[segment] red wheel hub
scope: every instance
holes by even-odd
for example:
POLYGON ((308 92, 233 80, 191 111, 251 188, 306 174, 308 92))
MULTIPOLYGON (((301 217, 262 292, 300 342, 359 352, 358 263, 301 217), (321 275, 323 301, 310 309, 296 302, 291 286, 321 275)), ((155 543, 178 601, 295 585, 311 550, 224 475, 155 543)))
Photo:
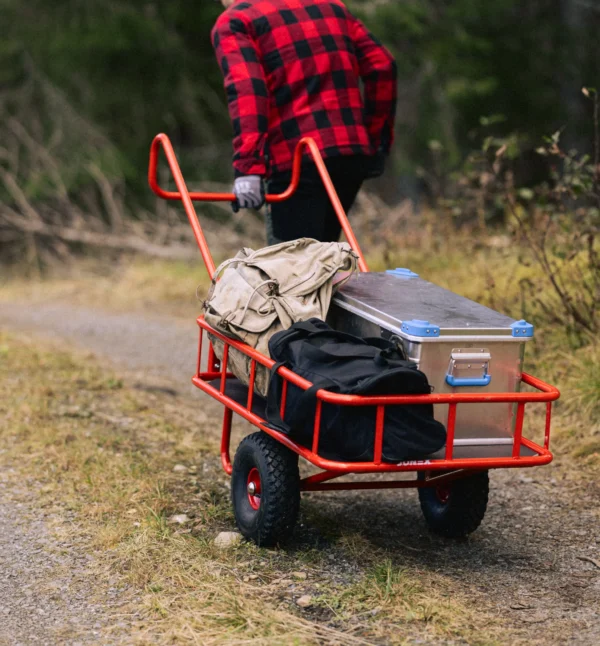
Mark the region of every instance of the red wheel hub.
POLYGON ((447 504, 449 500, 451 492, 450 486, 439 485, 435 488, 435 492, 438 499, 442 504, 447 504))
POLYGON ((258 469, 252 468, 248 474, 247 485, 247 493, 250 506, 255 510, 259 509, 261 502, 261 481, 258 469))

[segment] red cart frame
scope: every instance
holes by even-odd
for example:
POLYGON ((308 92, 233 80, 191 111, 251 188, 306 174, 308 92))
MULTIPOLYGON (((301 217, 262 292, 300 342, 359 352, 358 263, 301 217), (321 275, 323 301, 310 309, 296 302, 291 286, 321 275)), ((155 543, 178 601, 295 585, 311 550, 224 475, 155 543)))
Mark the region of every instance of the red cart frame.
MULTIPOLYGON (((526 373, 521 374, 521 383, 531 387, 537 392, 438 394, 407 396, 355 396, 335 394, 323 389, 316 393, 317 400, 312 448, 308 449, 296 443, 286 435, 268 427, 265 419, 252 409, 255 399, 254 386, 257 363, 272 369, 274 361, 245 344, 225 336, 207 324, 203 317, 197 319, 200 330, 197 370, 191 382, 225 406, 221 446, 221 457, 224 470, 231 475, 230 442, 232 418, 234 412, 277 440, 322 471, 304 479, 300 482, 302 491, 436 487, 455 478, 494 468, 520 468, 548 464, 554 459, 549 449, 552 403, 561 395, 556 388, 526 373), (444 458, 390 464, 382 461, 386 406, 418 403, 448 404, 447 439, 444 458), (512 403, 517 406, 511 456, 505 457, 454 458, 454 440, 457 407, 476 403, 512 403), (348 463, 326 459, 318 454, 322 406, 326 403, 347 406, 376 406, 376 424, 373 461, 348 463), (251 358, 250 383, 245 401, 236 400, 225 391, 229 381, 236 377, 227 370, 229 349, 234 348, 251 358), (528 403, 545 403, 546 409, 544 444, 541 446, 523 436, 525 408, 528 403), (412 480, 381 480, 333 483, 327 482, 349 474, 410 472, 424 472, 425 477, 412 480), (211 345, 208 352, 208 371, 201 372, 202 345, 208 332, 225 343, 222 361, 217 361, 211 345), (532 455, 522 455, 524 449, 532 455)), ((158 134, 152 143, 149 167, 149 184, 156 195, 167 200, 182 201, 209 275, 214 275, 215 266, 193 204, 194 201, 235 201, 234 194, 189 192, 170 141, 166 135, 158 134), (177 188, 176 192, 165 191, 157 184, 158 155, 162 147, 177 188)), ((360 271, 368 271, 368 267, 334 187, 315 141, 305 137, 299 143, 295 152, 291 183, 285 193, 265 196, 268 203, 281 202, 293 195, 298 185, 303 157, 308 150, 312 156, 349 244, 358 255, 360 271)), ((284 367, 279 367, 278 373, 283 379, 281 414, 285 412, 288 383, 307 390, 313 384, 284 367)))

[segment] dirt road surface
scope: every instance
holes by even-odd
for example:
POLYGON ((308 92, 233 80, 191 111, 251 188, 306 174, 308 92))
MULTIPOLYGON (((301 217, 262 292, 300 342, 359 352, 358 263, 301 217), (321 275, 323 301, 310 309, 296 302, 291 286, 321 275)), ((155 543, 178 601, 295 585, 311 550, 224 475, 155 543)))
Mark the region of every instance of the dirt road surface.
MULTIPOLYGON (((474 606, 498 616, 527 643, 595 645, 600 643, 600 568, 593 562, 600 563, 600 484, 559 457, 551 466, 533 470, 508 470, 492 473, 490 502, 483 526, 466 541, 446 541, 428 534, 412 492, 320 494, 319 507, 332 525, 360 532, 368 542, 393 548, 397 566, 426 568, 443 573, 455 589, 467 593, 474 606)), ((132 314, 117 314, 75 307, 62 303, 35 304, 1 303, 0 308, 0 328, 24 331, 93 351, 96 355, 137 374, 165 378, 175 390, 191 393, 189 379, 194 370, 197 334, 194 322, 132 314)), ((0 531, 0 562, 9 562, 10 572, 16 572, 21 588, 28 589, 35 585, 35 559, 19 567, 19 560, 31 557, 20 548, 30 537, 43 535, 44 517, 19 525, 18 495, 0 489, 0 511, 4 519, 0 531)), ((15 586, 0 584, 0 627, 4 608, 10 608, 15 586)), ((85 550, 81 545, 63 549, 63 559, 79 559, 85 550)), ((101 619, 111 613, 110 604, 96 609, 101 619)), ((218 408, 208 407, 215 416, 215 428, 220 428, 218 408)), ((25 631, 15 643, 30 644, 25 631)))
POLYGON ((91 572, 95 560, 85 543, 74 544, 69 535, 57 536, 53 526, 57 520, 61 526, 77 521, 68 511, 62 510, 59 519, 56 510, 44 510, 32 504, 38 483, 12 479, 10 472, 1 472, 0 477, 0 614, 0 646, 63 644, 95 644, 102 629, 102 644, 119 644, 128 627, 124 617, 133 618, 125 608, 132 598, 130 587, 114 575, 107 575, 102 586, 90 588, 91 572))

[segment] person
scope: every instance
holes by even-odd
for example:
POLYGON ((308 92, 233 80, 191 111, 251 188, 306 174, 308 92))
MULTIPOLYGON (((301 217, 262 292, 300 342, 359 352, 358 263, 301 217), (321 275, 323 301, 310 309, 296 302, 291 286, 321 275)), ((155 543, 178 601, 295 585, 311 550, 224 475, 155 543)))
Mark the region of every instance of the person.
MULTIPOLYGON (((393 140, 397 92, 396 65, 392 56, 340 0, 220 0, 225 8, 212 30, 212 41, 222 73, 234 135, 233 143, 234 191, 238 207, 259 209, 264 203, 265 185, 268 193, 281 193, 289 186, 294 152, 300 138, 307 136, 315 139, 345 210, 349 211, 364 180, 381 174, 393 140)), ((293 197, 284 202, 270 204, 267 210, 267 237, 269 245, 306 236, 322 241, 338 241, 340 226, 315 165, 307 154, 304 160, 299 186, 293 197)))

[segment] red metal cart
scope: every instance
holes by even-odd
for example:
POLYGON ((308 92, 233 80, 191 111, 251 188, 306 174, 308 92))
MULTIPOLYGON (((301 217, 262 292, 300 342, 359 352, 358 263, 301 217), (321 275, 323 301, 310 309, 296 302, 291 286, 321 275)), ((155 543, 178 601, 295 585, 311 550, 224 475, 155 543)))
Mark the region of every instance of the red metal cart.
MULTIPOLYGON (((476 530, 485 514, 488 496, 488 470, 498 468, 520 468, 548 464, 554 458, 549 450, 552 402, 561 396, 557 389, 528 374, 521 374, 521 383, 531 387, 532 392, 466 393, 364 397, 335 394, 322 389, 318 391, 312 448, 304 448, 288 436, 270 428, 265 421, 265 402, 253 389, 257 363, 272 369, 274 363, 270 358, 212 328, 201 317, 197 320, 200 330, 197 370, 191 382, 224 405, 221 457, 224 470, 232 476, 232 501, 237 524, 243 535, 261 545, 275 545, 290 536, 297 518, 301 491, 323 491, 357 489, 417 488, 426 522, 432 531, 447 536, 461 536, 476 530), (447 441, 443 457, 393 464, 382 462, 386 406, 416 403, 448 404, 447 441), (376 424, 373 461, 349 463, 329 460, 319 455, 320 424, 322 407, 327 404, 376 407, 376 424), (512 403, 516 408, 512 445, 503 457, 471 457, 455 456, 454 438, 457 407, 483 403, 512 403), (540 445, 523 436, 525 406, 529 403, 546 403, 544 444, 540 445), (235 412, 261 430, 246 437, 239 446, 233 464, 230 458, 230 441, 232 417, 235 412), (230 347, 251 357, 250 387, 243 386, 227 368, 230 347), (224 342, 222 361, 217 360, 212 348, 208 348, 208 369, 201 371, 202 348, 208 332, 224 342), (318 468, 318 472, 301 479, 298 467, 298 455, 318 468), (372 480, 330 482, 351 474, 375 474, 372 480), (416 479, 391 479, 381 476, 415 471, 416 479)), ((189 193, 170 141, 166 135, 159 133, 152 143, 149 168, 149 183, 155 194, 164 199, 182 201, 208 272, 212 277, 215 266, 193 205, 194 201, 234 201, 234 194, 189 193), (175 192, 163 190, 157 182, 158 158, 162 147, 177 188, 175 192)), ((358 255, 360 271, 367 272, 368 268, 315 142, 308 137, 299 142, 295 155, 291 184, 283 194, 266 196, 267 203, 287 200, 297 189, 303 155, 309 151, 320 173, 347 240, 358 255)), ((307 390, 312 384, 283 366, 277 371, 283 380, 280 408, 284 416, 288 383, 307 390)))

